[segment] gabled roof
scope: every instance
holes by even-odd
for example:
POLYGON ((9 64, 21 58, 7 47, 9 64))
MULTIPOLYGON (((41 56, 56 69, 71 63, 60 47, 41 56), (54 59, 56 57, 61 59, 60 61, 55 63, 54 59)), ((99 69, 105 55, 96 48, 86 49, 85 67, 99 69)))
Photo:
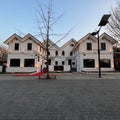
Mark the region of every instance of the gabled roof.
POLYGON ((23 42, 29 39, 33 41, 38 44, 41 42, 29 33, 27 35, 23 37, 22 42, 23 42))
POLYGON ((90 38, 95 41, 97 41, 97 39, 94 35, 93 37, 89 32, 88 34, 81 38, 76 44, 73 49, 73 52, 81 43, 90 38))
POLYGON ((106 33, 102 33, 104 34, 100 35, 100 39, 104 39, 105 38, 110 42, 113 44, 117 43, 119 41, 117 41, 109 35, 106 33))
POLYGON ((7 40, 3 43, 8 44, 14 40, 16 38, 18 40, 20 40, 20 42, 23 42, 29 39, 30 39, 35 42, 35 43, 41 45, 45 50, 45 46, 37 39, 29 33, 24 37, 22 38, 15 33, 16 34, 14 34, 7 39, 7 40))
MULTIPOLYGON (((94 37, 96 36, 93 36, 89 33, 86 35, 78 41, 73 49, 74 52, 76 48, 84 41, 90 38, 93 40, 98 41, 98 38, 94 37)), ((113 44, 117 43, 119 41, 117 41, 111 37, 111 36, 106 33, 102 33, 104 34, 100 35, 99 40, 106 38, 106 40, 107 40, 113 44)))
POLYGON ((71 41, 72 42, 76 43, 76 40, 73 38, 70 39, 70 40, 65 43, 65 44, 60 47, 61 50, 65 48, 66 46, 70 45, 71 41))
MULTIPOLYGON (((49 41, 48 41, 50 45, 49 47, 51 48, 54 47, 57 49, 60 49, 58 45, 53 42, 53 41, 49 39, 49 41)), ((43 43, 43 45, 44 43, 45 45, 47 40, 44 40, 43 43)))
POLYGON ((22 38, 16 34, 13 34, 13 35, 9 37, 6 41, 3 42, 6 44, 8 44, 12 42, 15 38, 20 41, 21 41, 22 38))
POLYGON ((90 38, 95 41, 97 41, 97 39, 94 35, 93 37, 89 32, 88 34, 81 38, 78 42, 79 43, 80 43, 90 38))
POLYGON ((35 43, 41 45, 45 50, 45 47, 43 43, 42 43, 32 35, 29 33, 24 37, 23 36, 22 42, 23 42, 29 39, 35 42, 35 43))

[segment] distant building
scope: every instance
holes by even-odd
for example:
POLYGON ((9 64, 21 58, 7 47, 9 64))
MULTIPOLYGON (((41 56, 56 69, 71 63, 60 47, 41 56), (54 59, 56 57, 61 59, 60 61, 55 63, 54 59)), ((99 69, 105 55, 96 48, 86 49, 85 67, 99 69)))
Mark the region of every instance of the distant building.
MULTIPOLYGON (((80 39, 77 43, 73 49, 73 52, 76 57, 77 65, 77 72, 81 72, 83 71, 87 72, 92 71, 98 71, 98 39, 90 34, 87 34, 87 35, 80 39)), ((102 72, 103 71, 114 71, 114 67, 113 50, 113 45, 118 42, 115 40, 107 34, 105 33, 103 33, 100 37, 100 56, 101 60, 100 64, 102 72)))

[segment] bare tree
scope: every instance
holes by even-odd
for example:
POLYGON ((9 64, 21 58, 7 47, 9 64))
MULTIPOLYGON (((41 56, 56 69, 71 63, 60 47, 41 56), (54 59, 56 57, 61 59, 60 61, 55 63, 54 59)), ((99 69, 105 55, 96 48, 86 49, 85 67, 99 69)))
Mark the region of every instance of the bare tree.
POLYGON ((5 45, 0 45, 0 65, 1 65, 7 61, 8 51, 7 47, 3 46, 5 45))
POLYGON ((111 9, 111 16, 108 24, 107 27, 108 30, 113 37, 119 41, 120 41, 120 3, 118 0, 117 3, 116 7, 111 9))
MULTIPOLYGON (((54 33, 53 29, 55 24, 56 24, 61 17, 62 15, 56 17, 56 16, 53 11, 52 6, 52 0, 50 0, 48 1, 48 5, 43 4, 39 2, 39 0, 38 1, 39 7, 37 18, 37 22, 38 24, 40 34, 38 34, 42 37, 43 41, 47 41, 45 42, 46 50, 46 58, 47 62, 46 64, 47 74, 47 78, 49 78, 49 49, 53 46, 49 46, 49 41, 51 36, 55 35, 59 36, 57 35, 62 35, 60 34, 58 34, 54 33)), ((68 30, 70 31, 65 34, 62 34, 63 36, 55 43, 57 43, 67 36, 70 32, 72 30, 68 30)))

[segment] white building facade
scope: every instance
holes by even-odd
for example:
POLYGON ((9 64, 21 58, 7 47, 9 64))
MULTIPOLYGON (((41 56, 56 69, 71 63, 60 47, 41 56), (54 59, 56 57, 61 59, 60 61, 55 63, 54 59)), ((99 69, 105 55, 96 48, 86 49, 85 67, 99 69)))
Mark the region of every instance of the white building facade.
POLYGON ((13 35, 7 39, 4 43, 8 45, 9 47, 9 51, 8 55, 7 64, 6 72, 30 72, 41 71, 42 69, 42 65, 44 62, 44 58, 45 54, 46 54, 44 45, 34 37, 30 34, 28 34, 24 37, 22 38, 16 34, 13 35))
MULTIPOLYGON (((74 70, 75 71, 79 72, 86 71, 84 72, 95 71, 93 72, 98 71, 98 40, 96 37, 92 36, 88 34, 82 38, 77 42, 73 38, 71 39, 62 46, 60 47, 50 40, 49 41, 49 56, 48 54, 49 60, 49 71, 54 72, 59 72, 57 71, 64 72, 69 72, 74 70)), ((41 71, 46 67, 45 62, 46 64, 46 42, 42 43, 33 36, 31 34, 27 34, 26 36, 22 38, 16 34, 14 34, 5 41, 4 43, 8 45, 9 47, 9 51, 8 55, 6 72, 32 72, 41 71)), ((103 33, 100 37, 100 45, 101 71, 114 71, 113 46, 113 45, 117 43, 117 41, 115 40, 107 34, 103 33)))
POLYGON ((74 56, 73 55, 72 50, 75 45, 76 41, 73 39, 71 39, 67 42, 61 47, 58 46, 50 40, 49 41, 49 69, 50 71, 54 71, 58 72, 56 71, 65 72, 69 72, 76 69, 76 61, 74 56))
MULTIPOLYGON (((42 43, 33 36, 31 34, 27 34, 26 36, 22 38, 16 34, 13 34, 12 36, 7 39, 4 43, 8 45, 9 47, 9 51, 7 61, 7 65, 6 72, 14 73, 17 72, 35 72, 42 71, 46 66, 46 43, 44 42, 42 43)), ((72 50, 75 45, 76 41, 73 39, 71 39, 61 47, 57 46, 55 43, 50 40, 49 41, 49 56, 48 54, 49 60, 49 71, 52 72, 59 72, 57 71, 64 72, 68 72, 74 69, 75 71, 76 67, 76 61, 74 56, 73 58, 73 55, 72 50)))
MULTIPOLYGON (((81 72, 98 71, 98 39, 90 34, 87 34, 87 35, 83 37, 83 38, 79 40, 73 49, 73 52, 76 58, 77 70, 77 72, 81 72)), ((105 33, 103 33, 100 37, 100 61, 101 71, 114 71, 114 67, 113 50, 113 45, 118 42, 115 40, 107 34, 105 33)))

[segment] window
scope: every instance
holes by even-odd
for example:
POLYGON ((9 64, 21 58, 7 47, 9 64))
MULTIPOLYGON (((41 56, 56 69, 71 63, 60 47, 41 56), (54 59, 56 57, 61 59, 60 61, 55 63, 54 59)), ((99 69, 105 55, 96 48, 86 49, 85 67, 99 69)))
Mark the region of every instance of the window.
POLYGON ((101 58, 100 63, 101 68, 110 68, 111 66, 110 62, 111 64, 110 59, 102 59, 101 58))
POLYGON ((92 43, 87 43, 87 50, 92 50, 92 43))
POLYGON ((20 59, 10 59, 10 67, 20 67, 20 59))
POLYGON ((70 55, 71 57, 73 54, 71 50, 70 55))
POLYGON ((19 43, 15 43, 14 51, 15 50, 19 50, 19 43))
POLYGON ((58 65, 58 61, 55 61, 55 65, 58 65))
POLYGON ((62 65, 65 65, 65 61, 62 61, 62 65))
POLYGON ((84 67, 87 68, 94 68, 95 66, 95 60, 93 59, 84 59, 83 62, 84 67))
POLYGON ((49 59, 48 62, 49 65, 51 65, 51 59, 49 59))
POLYGON ((72 60, 70 59, 68 59, 68 65, 72 65, 72 60))
POLYGON ((106 43, 101 43, 101 50, 106 50, 106 43))
POLYGON ((27 50, 32 50, 32 43, 28 43, 27 46, 27 50))
POLYGON ((64 56, 65 55, 65 51, 62 51, 62 55, 64 56))
POLYGON ((35 60, 33 59, 25 59, 24 62, 24 67, 34 67, 35 63, 35 60))
POLYGON ((55 55, 56 53, 56 57, 58 55, 58 51, 56 51, 55 55))

